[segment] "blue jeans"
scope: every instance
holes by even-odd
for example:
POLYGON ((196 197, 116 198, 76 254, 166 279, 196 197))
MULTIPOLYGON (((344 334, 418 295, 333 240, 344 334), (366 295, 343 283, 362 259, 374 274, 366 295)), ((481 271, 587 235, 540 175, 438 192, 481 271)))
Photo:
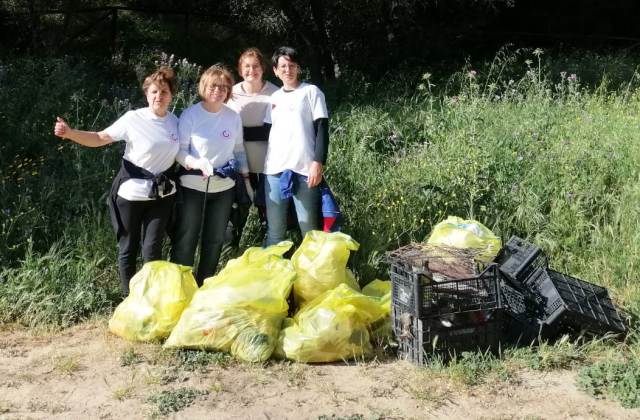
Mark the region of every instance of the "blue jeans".
POLYGON ((234 198, 234 188, 219 192, 206 194, 206 206, 204 214, 204 224, 202 224, 203 202, 206 193, 187 188, 182 188, 182 198, 176 205, 177 217, 176 226, 172 236, 171 262, 188 266, 193 266, 197 245, 201 240, 200 253, 200 258, 195 276, 199 287, 201 286, 205 278, 210 277, 215 273, 224 241, 224 236, 229 219, 234 198), (201 226, 202 230, 202 238, 199 238, 201 226))
MULTIPOLYGON (((266 203, 267 221, 268 227, 266 245, 269 246, 286 239, 287 219, 288 208, 290 200, 281 198, 280 187, 280 174, 266 176, 266 203)), ((293 196, 293 200, 300 229, 303 237, 305 236, 308 231, 320 229, 320 221, 321 201, 320 190, 317 186, 310 189, 305 181, 300 180, 297 184, 293 196)))

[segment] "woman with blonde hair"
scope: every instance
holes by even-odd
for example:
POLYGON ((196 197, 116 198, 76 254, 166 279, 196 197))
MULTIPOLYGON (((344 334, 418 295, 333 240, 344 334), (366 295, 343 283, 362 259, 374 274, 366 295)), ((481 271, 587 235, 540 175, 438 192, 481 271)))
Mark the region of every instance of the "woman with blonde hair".
POLYGON ((119 273, 124 296, 129 295, 129 283, 136 271, 136 259, 142 240, 142 256, 144 262, 162 259, 162 243, 173 206, 176 189, 172 177, 172 168, 179 148, 178 139, 178 120, 168 109, 176 90, 175 73, 170 67, 162 67, 145 78, 142 87, 149 107, 129 111, 104 130, 98 132, 84 131, 71 128, 62 118, 58 117, 54 129, 55 135, 89 147, 101 147, 117 141, 124 141, 126 145, 120 170, 113 182, 109 202, 112 224, 117 236, 119 253, 118 257, 119 273))
POLYGON ((181 198, 176 207, 176 226, 172 236, 171 262, 193 267, 196 249, 200 241, 200 258, 195 274, 198 285, 202 285, 204 279, 214 274, 218 263, 234 198, 235 179, 239 175, 248 180, 248 168, 243 142, 243 131, 240 116, 226 105, 232 94, 233 77, 229 70, 220 64, 215 64, 205 71, 200 78, 198 92, 202 100, 183 111, 179 120, 179 132, 180 150, 177 155, 177 161, 185 168, 179 179, 181 187, 181 198))

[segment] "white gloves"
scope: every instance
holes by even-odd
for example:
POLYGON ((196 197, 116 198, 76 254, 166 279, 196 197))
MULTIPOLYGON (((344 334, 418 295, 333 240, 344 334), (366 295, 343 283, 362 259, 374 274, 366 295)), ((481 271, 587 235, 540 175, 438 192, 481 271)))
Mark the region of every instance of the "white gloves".
POLYGON ((214 169, 211 163, 208 159, 204 158, 200 158, 199 160, 199 164, 198 169, 202 170, 203 176, 204 176, 208 177, 213 175, 214 171, 214 169))
POLYGON ((207 177, 213 175, 214 168, 209 160, 205 158, 196 158, 189 155, 185 157, 185 162, 189 169, 198 169, 202 171, 203 176, 207 177))

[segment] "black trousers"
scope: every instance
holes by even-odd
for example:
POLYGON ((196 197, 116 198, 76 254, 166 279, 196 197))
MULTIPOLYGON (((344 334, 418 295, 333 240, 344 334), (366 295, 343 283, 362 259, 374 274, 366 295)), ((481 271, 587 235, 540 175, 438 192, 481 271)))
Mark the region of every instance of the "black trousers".
POLYGON ((124 227, 124 231, 118 238, 119 253, 118 258, 119 274, 122 286, 123 295, 128 297, 130 280, 136 272, 136 260, 142 241, 142 254, 143 262, 162 260, 162 245, 175 200, 175 194, 160 199, 145 201, 130 201, 118 196, 116 202, 124 227))
POLYGON ((196 270, 196 280, 199 287, 206 278, 214 275, 218 264, 224 240, 224 236, 230 215, 235 193, 233 188, 224 191, 206 194, 189 188, 182 188, 182 201, 176 205, 176 226, 172 236, 171 261, 178 264, 189 266, 193 266, 197 247, 200 243, 200 256, 198 266, 196 270), (206 198, 206 203, 203 214, 203 202, 206 198))

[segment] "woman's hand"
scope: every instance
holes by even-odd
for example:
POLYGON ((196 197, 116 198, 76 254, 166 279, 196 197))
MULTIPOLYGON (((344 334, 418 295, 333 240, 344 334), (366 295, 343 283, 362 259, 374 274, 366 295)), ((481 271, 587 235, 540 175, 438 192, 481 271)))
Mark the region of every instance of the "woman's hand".
POLYGON ((308 178, 307 183, 310 188, 316 187, 321 182, 323 175, 323 166, 321 162, 313 161, 310 166, 308 178))
POLYGON ((214 168, 209 160, 203 157, 198 160, 197 169, 200 169, 203 175, 203 177, 207 177, 212 176, 214 172, 214 168))
POLYGON ((245 174, 242 174, 243 180, 246 188, 247 194, 249 197, 252 203, 254 202, 255 194, 255 192, 252 187, 249 178, 248 173, 245 177, 245 174))
POLYGON ((57 117, 54 129, 54 134, 59 137, 64 138, 66 138, 66 136, 69 132, 71 130, 66 121, 60 117, 57 117))

